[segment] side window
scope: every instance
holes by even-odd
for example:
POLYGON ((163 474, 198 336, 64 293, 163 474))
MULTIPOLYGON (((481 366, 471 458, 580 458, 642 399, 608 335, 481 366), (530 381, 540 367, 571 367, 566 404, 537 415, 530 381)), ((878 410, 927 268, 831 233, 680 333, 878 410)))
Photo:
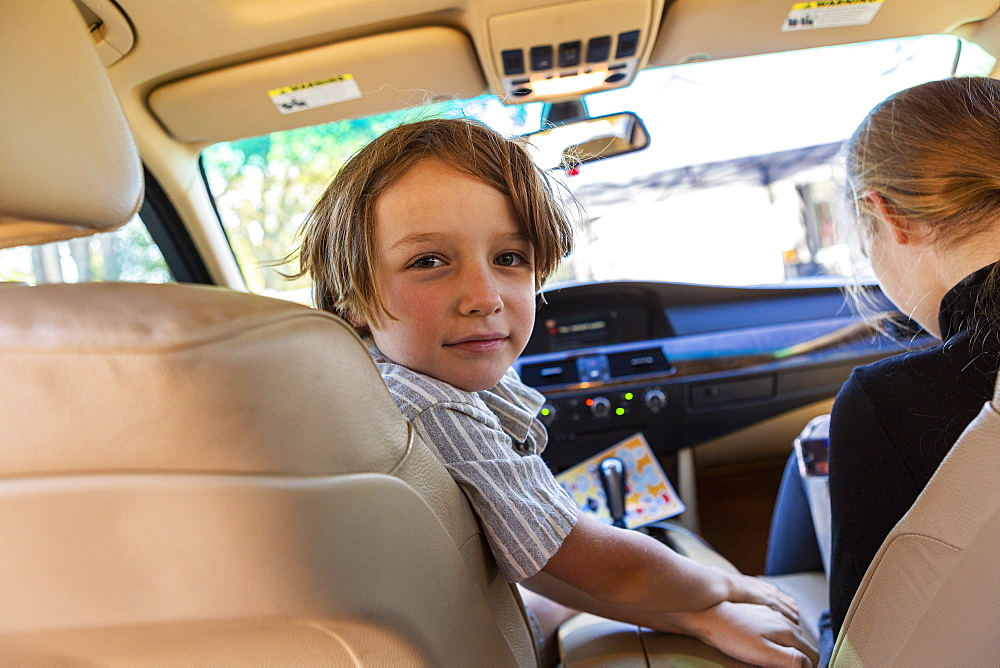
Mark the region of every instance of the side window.
POLYGON ((116 281, 166 283, 174 280, 161 252, 139 217, 135 216, 129 223, 115 231, 37 246, 0 249, 0 282, 21 282, 31 284, 54 283, 72 283, 98 281, 116 281))

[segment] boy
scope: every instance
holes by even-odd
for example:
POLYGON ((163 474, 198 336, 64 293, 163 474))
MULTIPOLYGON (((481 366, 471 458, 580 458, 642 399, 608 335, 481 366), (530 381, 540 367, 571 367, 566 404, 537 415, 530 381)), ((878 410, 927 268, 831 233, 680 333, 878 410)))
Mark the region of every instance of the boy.
POLYGON ((794 601, 761 580, 701 566, 642 534, 606 526, 579 512, 539 457, 548 437, 536 416, 544 398, 520 382, 510 366, 524 348, 533 327, 536 291, 572 247, 572 230, 547 181, 522 148, 478 123, 461 120, 431 120, 398 127, 372 142, 344 166, 314 208, 305 226, 299 273, 313 276, 315 304, 346 319, 369 337, 378 366, 401 412, 440 457, 477 512, 499 567, 508 581, 519 583, 577 609, 662 630, 696 635, 733 655, 757 663, 805 663, 816 654, 798 630, 794 601))

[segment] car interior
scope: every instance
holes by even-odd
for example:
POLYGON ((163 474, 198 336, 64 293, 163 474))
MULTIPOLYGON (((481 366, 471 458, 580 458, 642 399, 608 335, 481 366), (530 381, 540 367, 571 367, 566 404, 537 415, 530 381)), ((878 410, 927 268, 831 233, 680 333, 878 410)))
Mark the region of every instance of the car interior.
MULTIPOLYGON (((872 105, 896 90, 931 79, 970 74, 1000 76, 1000 0, 301 0, 0 0, 0 374, 0 662, 4 665, 540 665, 519 591, 501 577, 474 512, 435 454, 401 417, 361 339, 346 321, 311 307, 308 282, 286 278, 302 220, 338 167, 376 135, 402 122, 435 115, 476 117, 507 136, 523 136, 541 166, 566 184, 567 204, 579 217, 577 251, 542 289, 533 335, 514 369, 547 398, 540 417, 550 433, 544 460, 557 475, 641 433, 685 507, 651 532, 677 551, 718 567, 760 575, 780 473, 803 426, 827 412, 853 367, 933 343, 933 337, 897 311, 851 256, 836 224, 838 148, 872 105)), ((1000 513, 1000 385, 908 514, 887 538, 855 597, 833 653, 834 665, 987 665, 998 657, 1000 513)), ((580 614, 559 630, 560 663, 565 666, 741 665, 697 640, 580 614)), ((771 578, 798 600, 808 633, 826 606, 826 575, 819 571, 771 578)))

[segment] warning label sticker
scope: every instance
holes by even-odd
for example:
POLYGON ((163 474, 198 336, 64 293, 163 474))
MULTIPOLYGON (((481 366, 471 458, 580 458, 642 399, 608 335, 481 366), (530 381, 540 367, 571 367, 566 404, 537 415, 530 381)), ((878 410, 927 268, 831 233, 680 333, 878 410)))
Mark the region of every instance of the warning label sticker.
POLYGON ((861 25, 869 24, 881 8, 885 0, 817 0, 809 2, 798 2, 793 5, 782 27, 782 31, 791 31, 861 25))
POLYGON ((360 98, 362 94, 352 74, 344 74, 338 76, 270 90, 267 93, 270 99, 280 113, 285 114, 290 114, 349 100, 360 98))

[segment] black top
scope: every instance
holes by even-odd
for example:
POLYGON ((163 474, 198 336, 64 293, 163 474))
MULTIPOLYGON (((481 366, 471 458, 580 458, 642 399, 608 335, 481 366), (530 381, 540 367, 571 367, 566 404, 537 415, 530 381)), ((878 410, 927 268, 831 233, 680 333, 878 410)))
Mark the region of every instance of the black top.
POLYGON ((855 370, 836 398, 831 417, 829 473, 832 522, 832 556, 830 582, 831 615, 834 637, 839 633, 852 599, 883 540, 911 506, 963 430, 992 397, 1000 356, 997 328, 977 324, 972 311, 984 293, 983 287, 992 265, 967 276, 942 299, 939 321, 943 344, 891 357, 855 370))

